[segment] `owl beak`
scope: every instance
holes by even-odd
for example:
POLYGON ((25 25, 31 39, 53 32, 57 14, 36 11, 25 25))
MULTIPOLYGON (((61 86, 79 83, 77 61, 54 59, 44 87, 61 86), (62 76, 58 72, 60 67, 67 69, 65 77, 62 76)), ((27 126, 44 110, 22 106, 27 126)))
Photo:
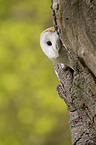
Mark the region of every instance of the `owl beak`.
POLYGON ((59 48, 58 53, 60 56, 61 49, 60 50, 59 48))
POLYGON ((59 56, 60 54, 60 49, 56 44, 55 48, 58 53, 59 56))

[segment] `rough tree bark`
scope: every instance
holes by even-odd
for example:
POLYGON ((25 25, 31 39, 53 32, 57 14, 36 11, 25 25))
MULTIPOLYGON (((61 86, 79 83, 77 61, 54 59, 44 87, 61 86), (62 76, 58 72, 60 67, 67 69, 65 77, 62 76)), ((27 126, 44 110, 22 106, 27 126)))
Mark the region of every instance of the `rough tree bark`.
POLYGON ((72 140, 72 144, 75 145, 95 145, 96 143, 96 0, 52 0, 52 4, 51 6, 52 12, 53 22, 55 29, 60 37, 61 40, 63 45, 66 49, 69 58, 72 66, 74 68, 74 72, 69 68, 65 69, 63 64, 54 63, 54 67, 55 71, 59 80, 60 80, 60 84, 57 86, 57 90, 60 96, 66 103, 68 107, 68 109, 70 113, 70 119, 69 124, 71 132, 72 140))

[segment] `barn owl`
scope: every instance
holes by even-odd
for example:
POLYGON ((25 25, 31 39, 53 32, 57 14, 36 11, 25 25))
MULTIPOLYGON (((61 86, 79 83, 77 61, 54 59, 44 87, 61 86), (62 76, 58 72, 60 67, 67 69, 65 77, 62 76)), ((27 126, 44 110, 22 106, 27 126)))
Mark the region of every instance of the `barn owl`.
POLYGON ((54 62, 61 63, 63 63, 65 65, 70 66, 70 62, 66 53, 66 51, 64 47, 63 47, 61 42, 59 38, 59 36, 55 30, 54 27, 51 27, 47 29, 42 32, 40 36, 40 44, 43 51, 48 58, 54 62))

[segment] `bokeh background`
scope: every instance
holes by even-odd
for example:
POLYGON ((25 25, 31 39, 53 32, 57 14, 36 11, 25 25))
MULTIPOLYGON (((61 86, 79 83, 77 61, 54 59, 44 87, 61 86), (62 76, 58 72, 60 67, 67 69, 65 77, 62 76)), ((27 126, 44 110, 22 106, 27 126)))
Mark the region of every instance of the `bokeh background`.
POLYGON ((45 56, 41 50, 39 42, 40 37, 40 33, 45 29, 53 25, 52 21, 50 5, 51 5, 51 0, 0 0, 0 145, 71 145, 71 141, 70 132, 68 125, 69 116, 68 113, 67 108, 63 100, 61 100, 56 90, 56 86, 57 86, 59 82, 55 74, 52 62, 45 56))

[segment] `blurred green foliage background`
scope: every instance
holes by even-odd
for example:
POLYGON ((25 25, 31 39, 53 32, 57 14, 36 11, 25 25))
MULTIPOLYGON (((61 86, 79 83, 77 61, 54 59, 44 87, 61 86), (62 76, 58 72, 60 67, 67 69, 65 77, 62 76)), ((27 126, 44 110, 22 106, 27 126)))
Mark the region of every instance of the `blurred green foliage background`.
POLYGON ((53 66, 51 61, 45 56, 41 50, 39 42, 40 37, 40 33, 45 29, 53 25, 52 22, 51 11, 50 7, 51 3, 51 0, 42 0, 38 1, 34 0, 0 0, 0 145, 71 145, 70 132, 68 125, 69 116, 68 113, 67 108, 63 100, 60 99, 56 90, 56 87, 59 82, 55 74, 53 66))

